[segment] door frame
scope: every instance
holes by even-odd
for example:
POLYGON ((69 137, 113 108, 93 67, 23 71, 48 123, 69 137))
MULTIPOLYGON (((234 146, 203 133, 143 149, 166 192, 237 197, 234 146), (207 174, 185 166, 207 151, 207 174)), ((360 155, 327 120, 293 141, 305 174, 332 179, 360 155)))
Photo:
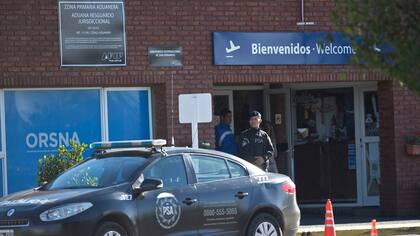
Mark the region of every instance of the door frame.
POLYGON ((234 115, 233 108, 234 110, 233 95, 233 90, 228 90, 214 89, 212 96, 228 96, 229 107, 228 108, 232 113, 232 119, 231 126, 232 132, 236 132, 234 130, 234 115))
MULTIPOLYGON (((242 86, 214 86, 212 95, 218 95, 222 96, 225 95, 229 96, 229 108, 232 112, 232 122, 231 127, 233 132, 235 133, 234 124, 234 111, 233 92, 236 91, 240 91, 247 90, 251 91, 254 90, 258 90, 262 91, 267 87, 263 85, 244 85, 242 86)), ((263 100, 264 106, 265 104, 263 100)))
MULTIPOLYGON (((359 95, 359 91, 362 89, 377 89, 377 81, 367 82, 342 82, 310 83, 299 83, 287 84, 283 87, 291 89, 291 116, 296 118, 296 108, 292 99, 293 99, 295 92, 301 90, 322 89, 345 88, 353 88, 354 103, 355 121, 355 129, 356 153, 356 172, 357 194, 357 201, 353 203, 336 203, 335 205, 339 207, 354 207, 371 206, 375 206, 379 205, 379 197, 377 204, 369 204, 363 200, 363 193, 364 195, 363 185, 364 183, 362 173, 364 171, 362 165, 363 161, 361 152, 362 152, 360 140, 361 136, 362 127, 360 123, 360 117, 362 113, 359 95)), ((301 204, 300 206, 303 208, 317 208, 325 205, 321 203, 319 204, 301 204)), ((293 118, 291 121, 292 131, 296 128, 296 122, 293 118)), ((293 134, 291 142, 294 146, 294 139, 293 134)))
MULTIPOLYGON (((355 122, 356 156, 356 164, 357 172, 356 176, 357 190, 357 201, 354 203, 336 203, 335 205, 339 207, 351 207, 374 206, 380 205, 379 198, 376 204, 371 204, 363 199, 363 178, 362 174, 363 168, 362 163, 363 161, 361 155, 362 150, 360 146, 360 138, 362 137, 360 119, 356 118, 361 116, 360 100, 359 95, 359 91, 364 89, 371 90, 373 89, 377 91, 377 81, 370 81, 364 82, 327 82, 319 83, 321 82, 305 83, 289 83, 283 84, 283 87, 279 89, 269 89, 267 85, 239 86, 218 86, 214 87, 214 94, 216 92, 229 91, 233 93, 234 90, 263 90, 265 94, 277 91, 289 91, 289 113, 288 124, 290 128, 290 144, 291 148, 289 154, 293 158, 294 148, 294 139, 292 131, 296 125, 294 119, 296 110, 293 104, 293 96, 295 92, 299 90, 316 89, 346 88, 353 87, 354 102, 355 122)), ((324 206, 324 204, 301 204, 300 207, 305 208, 318 208, 324 206)), ((267 105, 267 98, 264 94, 264 101, 265 109, 271 109, 267 105)), ((267 114, 264 110, 264 115, 268 118, 267 114)))
POLYGON ((366 143, 375 142, 380 142, 380 136, 370 137, 366 137, 365 132, 364 119, 365 115, 364 92, 368 92, 372 91, 377 92, 377 85, 372 85, 370 86, 366 86, 358 87, 355 93, 357 98, 358 108, 358 119, 356 119, 356 126, 358 130, 359 135, 356 140, 356 148, 357 152, 360 156, 360 172, 361 177, 360 192, 360 196, 363 206, 380 206, 380 196, 368 196, 367 189, 368 188, 367 183, 367 167, 366 163, 367 159, 365 151, 365 147, 366 143))
POLYGON ((268 121, 272 122, 271 119, 271 104, 270 95, 280 94, 284 94, 286 99, 285 100, 285 114, 286 130, 287 134, 286 135, 288 144, 287 157, 287 163, 289 173, 288 174, 290 178, 294 181, 295 177, 294 172, 294 148, 293 144, 292 125, 291 125, 293 114, 291 111, 291 89, 285 88, 279 89, 266 89, 263 91, 264 97, 264 105, 265 109, 264 111, 264 115, 268 121))

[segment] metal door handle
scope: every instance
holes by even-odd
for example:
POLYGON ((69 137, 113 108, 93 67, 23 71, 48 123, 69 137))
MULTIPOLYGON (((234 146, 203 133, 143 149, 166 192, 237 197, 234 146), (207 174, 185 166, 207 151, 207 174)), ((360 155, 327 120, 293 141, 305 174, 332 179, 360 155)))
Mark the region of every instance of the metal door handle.
POLYGON ((235 194, 235 197, 240 199, 244 199, 243 198, 248 196, 249 194, 246 192, 239 192, 235 194))
POLYGON ((197 202, 198 200, 197 199, 187 198, 182 202, 187 205, 191 205, 197 202))

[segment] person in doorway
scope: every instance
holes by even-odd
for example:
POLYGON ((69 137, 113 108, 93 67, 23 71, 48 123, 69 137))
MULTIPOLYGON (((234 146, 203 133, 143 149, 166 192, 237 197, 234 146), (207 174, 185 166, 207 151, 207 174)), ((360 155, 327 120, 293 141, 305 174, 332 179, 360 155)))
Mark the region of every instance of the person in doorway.
POLYGON ((270 138, 266 132, 260 129, 261 121, 262 123, 261 114, 257 111, 250 112, 249 121, 250 128, 242 132, 239 138, 238 156, 254 164, 265 171, 269 168, 269 164, 268 160, 273 156, 274 149, 270 138))
POLYGON ((269 159, 268 172, 277 173, 279 172, 278 169, 276 160, 278 155, 276 144, 276 136, 273 124, 270 122, 266 120, 264 120, 262 124, 262 128, 268 135, 273 144, 273 154, 269 159))
POLYGON ((229 109, 225 108, 221 111, 220 116, 220 122, 216 127, 215 125, 216 146, 216 150, 228 153, 234 155, 238 154, 237 153, 236 144, 234 134, 231 128, 232 117, 232 113, 229 109))

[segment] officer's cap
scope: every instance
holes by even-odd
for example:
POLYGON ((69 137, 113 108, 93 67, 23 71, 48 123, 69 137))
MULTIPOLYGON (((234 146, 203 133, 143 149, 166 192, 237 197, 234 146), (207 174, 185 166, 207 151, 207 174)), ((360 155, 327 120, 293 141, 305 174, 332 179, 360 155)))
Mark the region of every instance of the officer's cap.
POLYGON ((261 114, 257 111, 252 111, 251 113, 250 111, 249 118, 254 117, 256 117, 261 118, 261 114))

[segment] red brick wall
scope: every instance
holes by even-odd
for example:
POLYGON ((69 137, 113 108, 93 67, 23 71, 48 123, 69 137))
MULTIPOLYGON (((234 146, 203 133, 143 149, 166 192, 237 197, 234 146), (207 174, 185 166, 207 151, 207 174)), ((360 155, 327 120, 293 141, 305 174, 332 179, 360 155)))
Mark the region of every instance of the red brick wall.
MULTIPOLYGON (((57 0, 1 0, 0 5, 0 88, 32 87, 131 86, 151 86, 153 91, 154 121, 154 137, 171 139, 171 122, 173 118, 176 144, 181 146, 190 144, 191 136, 190 126, 178 124, 178 95, 182 93, 211 92, 214 84, 244 84, 323 81, 350 81, 383 80, 382 76, 375 72, 361 72, 349 66, 331 66, 325 65, 315 66, 213 66, 212 61, 211 32, 219 31, 334 31, 329 15, 334 4, 334 0, 305 0, 306 21, 313 21, 316 25, 303 27, 295 25, 300 19, 300 1, 292 0, 275 1, 271 0, 186 0, 178 1, 156 0, 126 0, 126 28, 128 56, 128 66, 113 68, 60 68, 59 59, 57 0), (148 64, 148 46, 176 45, 183 47, 183 68, 173 69, 151 68, 148 64), (174 76, 174 96, 172 97, 171 75, 174 76), (171 115, 172 100, 174 104, 174 116, 171 115)), ((397 207, 403 207, 401 213, 408 212, 414 205, 413 183, 418 179, 419 161, 404 155, 401 137, 420 128, 418 98, 388 82, 381 82, 379 86, 382 115, 381 142, 382 174, 381 200, 385 208, 392 212, 396 212, 397 207)), ((213 124, 201 124, 199 133, 200 141, 214 141, 213 124)))
POLYGON ((381 203, 383 211, 387 214, 410 215, 419 215, 420 211, 420 192, 417 188, 420 182, 420 158, 406 155, 404 140, 405 136, 414 134, 420 132, 420 97, 407 89, 394 82, 388 81, 379 83, 379 97, 381 113, 381 128, 380 132, 381 146, 381 203))
POLYGON ((167 119, 168 115, 170 115, 170 109, 168 112, 166 109, 166 100, 161 98, 166 98, 166 88, 164 83, 156 85, 152 85, 152 116, 153 138, 159 138, 167 139, 166 135, 167 119))
POLYGON ((378 95, 380 115, 380 156, 381 174, 380 197, 380 204, 387 207, 382 207, 382 211, 387 215, 395 214, 397 210, 397 179, 395 153, 395 128, 394 105, 394 100, 393 81, 385 81, 378 84, 378 95))
MULTIPOLYGON (((166 118, 154 122, 159 126, 155 132, 160 137, 171 137, 171 128, 166 124, 171 124, 170 108, 172 99, 177 109, 177 95, 183 93, 211 91, 213 84, 228 83, 296 82, 311 81, 376 80, 381 78, 379 74, 362 75, 349 66, 273 66, 243 67, 217 67, 212 65, 211 31, 333 31, 332 24, 329 19, 329 12, 334 5, 333 0, 306 0, 306 21, 315 21, 315 26, 302 27, 295 24, 300 20, 300 1, 292 0, 279 1, 265 0, 247 0, 243 1, 225 0, 188 0, 180 1, 148 0, 142 1, 126 0, 126 26, 128 57, 128 66, 116 68, 59 68, 59 47, 57 0, 2 0, 0 4, 0 33, 1 51, 0 64, 1 68, 0 87, 62 87, 85 86, 141 86, 159 84, 159 89, 164 88, 165 92, 159 91, 155 93, 166 97, 154 103, 157 116, 164 114, 166 118), (177 69, 156 69, 148 66, 148 47, 159 45, 177 45, 183 47, 184 57, 184 67, 177 69), (173 73, 175 77, 174 88, 174 100, 171 96, 170 79, 173 73), (160 127, 167 127, 166 132, 160 127)), ((175 133, 178 145, 189 144, 190 126, 178 124, 177 112, 175 108, 175 133)), ((208 141, 213 141, 212 125, 202 125, 203 127, 199 136, 208 141)))
POLYGON ((404 138, 408 135, 412 135, 420 132, 420 96, 414 94, 396 83, 393 88, 394 92, 394 112, 395 126, 395 158, 397 178, 396 177, 397 199, 397 213, 401 215, 412 214, 420 215, 420 189, 416 189, 420 182, 420 156, 408 156, 405 150, 404 138))

